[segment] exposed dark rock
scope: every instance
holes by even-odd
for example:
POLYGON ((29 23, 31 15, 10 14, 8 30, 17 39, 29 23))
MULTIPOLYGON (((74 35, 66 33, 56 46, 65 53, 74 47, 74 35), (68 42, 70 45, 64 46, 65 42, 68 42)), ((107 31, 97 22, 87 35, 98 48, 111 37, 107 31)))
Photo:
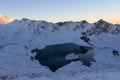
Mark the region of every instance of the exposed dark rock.
POLYGON ((88 37, 84 36, 83 36, 79 38, 85 41, 85 42, 89 42, 90 40, 88 37))
POLYGON ((112 52, 114 56, 119 56, 119 54, 117 50, 113 50, 112 52))

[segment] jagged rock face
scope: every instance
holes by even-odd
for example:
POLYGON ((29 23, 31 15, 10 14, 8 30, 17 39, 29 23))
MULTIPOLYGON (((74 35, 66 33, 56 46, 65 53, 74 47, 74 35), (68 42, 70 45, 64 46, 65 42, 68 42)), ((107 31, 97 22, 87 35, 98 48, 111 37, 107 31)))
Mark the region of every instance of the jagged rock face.
POLYGON ((85 34, 90 36, 93 35, 99 35, 103 33, 117 34, 119 34, 120 32, 120 25, 114 25, 107 22, 101 19, 102 20, 100 20, 97 22, 93 24, 92 28, 88 29, 84 32, 85 34))
POLYGON ((111 24, 101 19, 102 20, 99 20, 96 24, 95 22, 95 27, 99 29, 103 29, 107 31, 107 30, 110 26, 111 24))
POLYGON ((91 50, 93 50, 93 48, 91 47, 86 46, 82 46, 71 43, 64 43, 66 44, 61 44, 49 45, 47 46, 43 49, 34 49, 31 51, 32 53, 35 52, 37 53, 35 57, 35 59, 39 61, 40 63, 41 64, 45 66, 47 66, 51 69, 49 70, 55 71, 61 67, 63 67, 63 66, 68 64, 73 61, 82 61, 84 65, 89 66, 92 64, 89 62, 94 61, 93 57, 93 53, 88 52, 91 50), (78 57, 80 58, 78 58, 67 60, 66 61, 65 57, 70 54, 73 53, 80 56, 78 57))

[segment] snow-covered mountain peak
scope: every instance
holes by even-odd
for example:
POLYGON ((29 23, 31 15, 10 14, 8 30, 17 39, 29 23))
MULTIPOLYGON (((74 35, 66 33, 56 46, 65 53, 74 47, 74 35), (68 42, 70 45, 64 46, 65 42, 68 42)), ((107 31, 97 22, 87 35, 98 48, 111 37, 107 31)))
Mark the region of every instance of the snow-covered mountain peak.
POLYGON ((102 19, 101 19, 99 20, 94 24, 97 25, 102 25, 106 24, 110 25, 111 24, 106 21, 102 19))
POLYGON ((8 19, 8 17, 4 15, 1 15, 0 13, 0 18, 4 18, 8 19))
POLYGON ((50 23, 43 20, 33 20, 26 18, 24 18, 20 20, 16 20, 19 21, 21 23, 27 24, 30 23, 34 23, 38 24, 39 22, 39 24, 44 23, 50 23))
POLYGON ((0 15, 0 24, 7 24, 13 21, 15 19, 12 19, 4 15, 0 15))
POLYGON ((30 19, 24 18, 20 21, 26 21, 30 19))
POLYGON ((79 22, 83 24, 89 23, 85 20, 83 20, 81 21, 79 22))

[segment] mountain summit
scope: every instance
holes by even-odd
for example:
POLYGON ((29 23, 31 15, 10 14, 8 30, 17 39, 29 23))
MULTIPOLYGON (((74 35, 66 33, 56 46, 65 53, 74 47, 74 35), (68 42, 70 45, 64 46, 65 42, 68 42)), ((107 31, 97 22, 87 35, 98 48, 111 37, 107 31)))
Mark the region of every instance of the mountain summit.
POLYGON ((7 24, 13 21, 15 19, 12 19, 4 15, 0 15, 0 24, 7 24))

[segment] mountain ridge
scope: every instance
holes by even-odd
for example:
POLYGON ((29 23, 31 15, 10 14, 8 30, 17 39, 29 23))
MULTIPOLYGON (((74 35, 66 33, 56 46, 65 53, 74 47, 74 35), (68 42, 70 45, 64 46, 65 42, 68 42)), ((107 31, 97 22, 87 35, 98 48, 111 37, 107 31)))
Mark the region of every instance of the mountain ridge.
POLYGON ((108 23, 113 25, 119 25, 119 23, 118 21, 116 24, 114 24, 109 22, 102 19, 99 19, 98 21, 91 23, 85 20, 77 21, 64 21, 60 22, 62 21, 57 22, 53 22, 55 23, 43 20, 36 20, 27 18, 23 18, 19 20, 17 19, 12 19, 5 15, 0 15, 0 24, 6 24, 11 23, 15 21, 18 21, 22 22, 27 21, 34 21, 38 22, 43 21, 49 23, 54 23, 52 24, 61 23, 75 22, 87 23, 91 24, 104 23, 108 23), (118 23, 118 24, 117 24, 117 23, 118 23))

